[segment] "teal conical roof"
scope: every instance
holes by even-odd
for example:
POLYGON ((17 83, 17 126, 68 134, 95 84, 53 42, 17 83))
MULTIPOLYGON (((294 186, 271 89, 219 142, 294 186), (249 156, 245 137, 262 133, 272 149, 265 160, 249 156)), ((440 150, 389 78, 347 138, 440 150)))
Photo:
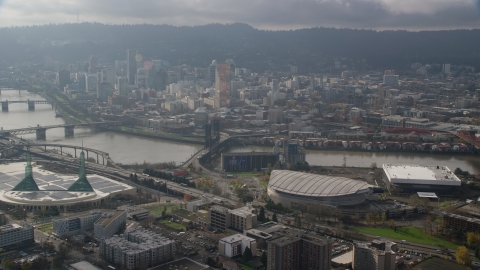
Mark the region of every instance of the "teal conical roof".
POLYGON ((26 158, 27 164, 25 168, 25 178, 15 186, 12 190, 13 191, 38 191, 39 189, 36 183, 33 178, 33 174, 31 162, 31 157, 29 152, 26 153, 26 158))
POLYGON ((84 152, 82 151, 80 154, 80 163, 79 176, 78 180, 73 183, 68 189, 68 191, 79 192, 92 192, 94 191, 92 187, 88 181, 86 177, 85 160, 84 152))

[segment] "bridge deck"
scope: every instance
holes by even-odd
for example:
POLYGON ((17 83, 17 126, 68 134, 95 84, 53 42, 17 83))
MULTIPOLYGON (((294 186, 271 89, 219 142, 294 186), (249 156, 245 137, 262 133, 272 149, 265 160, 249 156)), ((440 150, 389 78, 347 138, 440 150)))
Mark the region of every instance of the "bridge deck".
POLYGON ((31 127, 19 129, 5 130, 0 130, 0 134, 5 133, 14 133, 32 130, 45 129, 49 129, 65 127, 90 126, 100 125, 117 124, 121 122, 117 122, 113 121, 111 122, 89 122, 85 123, 67 124, 58 125, 42 126, 31 127))

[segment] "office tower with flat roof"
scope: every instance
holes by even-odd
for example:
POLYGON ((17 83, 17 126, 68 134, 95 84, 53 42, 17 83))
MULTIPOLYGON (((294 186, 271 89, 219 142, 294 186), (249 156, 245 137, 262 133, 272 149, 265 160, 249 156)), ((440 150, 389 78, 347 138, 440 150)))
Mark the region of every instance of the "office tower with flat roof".
POLYGON ((128 49, 126 53, 127 63, 127 76, 129 84, 131 85, 135 84, 135 77, 137 70, 136 56, 137 52, 136 50, 132 50, 128 49))
POLYGON ((230 65, 225 63, 217 65, 216 69, 215 84, 215 108, 230 107, 230 65))

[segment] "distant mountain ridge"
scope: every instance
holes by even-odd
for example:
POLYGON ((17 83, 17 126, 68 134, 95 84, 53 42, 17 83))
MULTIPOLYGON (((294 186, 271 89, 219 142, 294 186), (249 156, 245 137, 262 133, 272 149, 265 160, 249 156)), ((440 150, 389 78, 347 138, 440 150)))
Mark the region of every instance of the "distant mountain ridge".
POLYGON ((136 49, 145 57, 168 60, 172 64, 184 63, 195 66, 206 66, 214 59, 221 61, 230 58, 234 59, 238 67, 246 67, 256 71, 284 68, 290 65, 298 66, 300 72, 319 72, 330 65, 333 58, 338 57, 350 58, 358 62, 365 59, 372 68, 408 68, 413 62, 464 64, 480 68, 480 30, 456 30, 411 32, 405 31, 382 31, 326 28, 314 28, 285 31, 273 31, 259 30, 242 23, 226 24, 210 24, 201 26, 139 25, 108 25, 97 23, 79 23, 22 27, 0 28, 0 61, 12 62, 19 61, 41 61, 45 55, 64 62, 86 61, 89 55, 96 55, 106 62, 125 59, 125 49, 130 48, 136 49), (70 41, 62 46, 52 45, 51 41, 70 41))

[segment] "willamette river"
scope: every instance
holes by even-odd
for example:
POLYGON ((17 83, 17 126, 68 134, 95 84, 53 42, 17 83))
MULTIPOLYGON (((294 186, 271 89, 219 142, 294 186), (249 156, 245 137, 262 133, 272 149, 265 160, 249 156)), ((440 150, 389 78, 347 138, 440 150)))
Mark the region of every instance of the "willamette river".
MULTIPOLYGON (((81 146, 83 140, 84 146, 107 152, 115 162, 124 163, 163 162, 174 161, 178 163, 183 162, 202 147, 201 145, 186 144, 140 137, 110 132, 93 133, 88 129, 75 129, 75 137, 65 138, 63 128, 47 130, 47 142, 81 146)), ((480 173, 480 157, 471 155, 434 155, 423 153, 398 153, 319 151, 307 151, 306 159, 311 165, 342 166, 345 155, 347 166, 368 167, 375 161, 379 167, 384 163, 435 165, 447 166, 452 169, 459 168, 475 173, 480 173)), ((36 111, 28 111, 27 104, 9 104, 9 112, 0 112, 0 126, 4 129, 13 129, 39 125, 46 126, 66 123, 62 118, 56 118, 55 114, 50 105, 36 104, 36 111)), ((24 91, 1 91, 0 100, 43 100, 40 96, 24 91)), ((271 147, 255 146, 248 146, 244 148, 238 147, 229 148, 228 152, 271 151, 271 147)), ((22 136, 30 140, 35 140, 35 133, 22 136)))
MULTIPOLYGON (((83 145, 86 147, 108 152, 114 161, 120 163, 142 163, 145 161, 153 163, 174 161, 180 163, 184 161, 200 149, 203 145, 187 144, 146 138, 111 132, 92 133, 89 129, 75 129, 75 137, 65 138, 63 128, 47 129, 46 142, 73 145, 83 145)), ((55 111, 47 104, 36 104, 35 111, 28 111, 27 104, 20 103, 18 104, 9 104, 9 112, 0 112, 0 126, 4 129, 13 129, 39 125, 43 126, 64 124, 66 122, 61 118, 55 117, 55 111)), ((19 91, 2 91, 0 100, 44 100, 41 96, 23 91, 19 95, 19 91)), ((35 134, 22 135, 23 139, 36 140, 35 134)))

